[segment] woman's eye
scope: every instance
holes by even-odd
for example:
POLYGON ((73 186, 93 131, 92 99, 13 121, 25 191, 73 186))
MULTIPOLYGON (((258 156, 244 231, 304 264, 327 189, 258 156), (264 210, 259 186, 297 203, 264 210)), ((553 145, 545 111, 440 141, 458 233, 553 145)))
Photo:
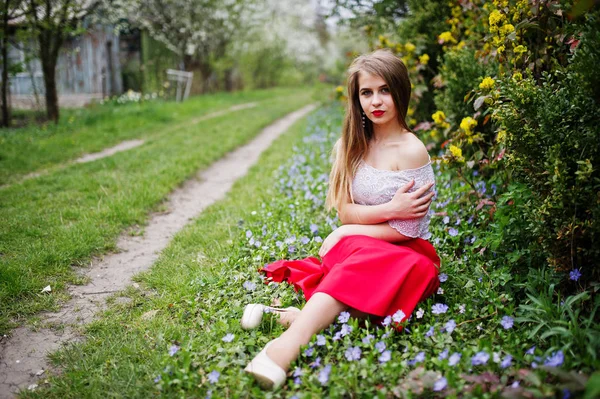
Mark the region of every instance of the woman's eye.
POLYGON ((385 93, 389 93, 389 88, 385 88, 381 89, 381 92, 385 93))
POLYGON ((365 96, 372 94, 371 93, 370 91, 364 91, 363 90, 362 95, 366 95, 365 96))

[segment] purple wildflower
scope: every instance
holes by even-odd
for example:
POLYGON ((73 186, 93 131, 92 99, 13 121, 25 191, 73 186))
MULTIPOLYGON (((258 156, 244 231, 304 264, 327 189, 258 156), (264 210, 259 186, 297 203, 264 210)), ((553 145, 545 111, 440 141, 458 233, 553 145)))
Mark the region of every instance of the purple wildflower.
POLYGON ((480 351, 472 357, 471 362, 473 366, 481 365, 485 365, 488 361, 490 357, 488 353, 484 351, 480 351))
POLYGON ((304 245, 308 244, 310 241, 311 240, 307 237, 302 237, 300 240, 300 242, 304 245))
POLYGON ((245 232, 247 238, 251 238, 253 234, 251 230, 247 230, 246 233, 245 232))
POLYGON ((453 237, 457 236, 459 232, 458 231, 458 230, 454 228, 450 228, 448 231, 449 235, 453 237))
POLYGON ((293 377, 299 377, 303 375, 303 371, 300 367, 296 367, 294 370, 293 375, 293 377))
POLYGON ((399 323, 406 317, 405 313, 401 310, 397 310, 392 316, 392 320, 397 323, 399 323))
POLYGON ((351 332, 353 328, 347 324, 343 324, 340 331, 342 337, 347 335, 351 332))
POLYGON ((448 362, 450 366, 454 366, 459 363, 460 360, 462 356, 462 354, 455 352, 449 357, 448 362))
POLYGON ((374 335, 370 334, 368 335, 362 339, 362 343, 365 344, 369 344, 370 342, 374 337, 374 335))
POLYGON ((301 381, 300 377, 295 377, 294 380, 294 384, 299 385, 301 385, 301 381))
POLYGON ((447 281, 448 277, 449 276, 445 273, 441 273, 439 276, 439 281, 442 282, 443 282, 447 281))
POLYGON ((256 286, 255 282, 247 281, 243 283, 243 286, 246 290, 251 291, 255 290, 256 286))
POLYGON ((213 383, 213 384, 218 382, 220 376, 220 372, 213 370, 212 372, 208 374, 208 378, 209 382, 213 383))
POLYGON ((580 271, 580 269, 573 269, 569 274, 570 281, 571 280, 576 281, 580 280, 579 279, 582 275, 580 271))
POLYGON ((337 341, 337 340, 341 339, 341 333, 339 330, 332 338, 333 341, 337 341))
POLYGON ((383 352, 382 352, 380 356, 378 357, 378 361, 383 364, 390 360, 391 360, 391 351, 387 350, 383 352))
POLYGON ((563 390, 563 394, 562 399, 570 399, 571 397, 571 393, 569 389, 565 388, 563 390))
POLYGON ((453 332, 456 327, 456 322, 452 319, 446 323, 444 327, 446 331, 450 334, 453 332))
POLYGON ((432 306, 432 314, 439 314, 446 313, 448 309, 448 306, 444 304, 438 303, 437 303, 432 306))
POLYGON ((169 351, 168 352, 171 357, 175 355, 180 349, 181 348, 177 345, 172 345, 169 349, 169 351))
POLYGON ((153 383, 158 383, 162 378, 162 376, 161 375, 157 375, 159 376, 155 377, 153 381, 155 382, 153 383))
POLYGON ((503 359, 500 364, 500 367, 504 369, 510 367, 512 364, 512 356, 509 354, 507 354, 503 359))
POLYGON ((347 323, 350 317, 350 313, 346 311, 342 311, 338 317, 338 322, 341 323, 347 323))
POLYGON ((440 361, 446 359, 448 357, 449 351, 450 350, 446 349, 445 350, 441 352, 438 356, 438 358, 440 361))
POLYGON ((227 333, 222 339, 223 342, 228 342, 226 343, 232 342, 235 336, 235 335, 231 333, 227 333))
POLYGON ((321 364, 321 357, 317 357, 310 365, 311 368, 315 368, 320 366, 321 364))
POLYGON ((317 233, 318 233, 319 230, 317 225, 315 224, 311 224, 310 226, 310 230, 313 235, 317 233))
POLYGON ((425 359, 425 353, 423 352, 419 352, 415 357, 413 360, 409 360, 407 363, 411 366, 424 361, 425 359))
POLYGON ((434 328, 432 325, 430 328, 425 334, 426 337, 431 337, 434 333, 434 328))
POLYGON ((291 253, 295 253, 296 251, 296 247, 293 245, 289 245, 288 248, 288 252, 291 253))
POLYGON ((312 347, 307 348, 304 352, 304 355, 308 357, 311 357, 312 356, 314 352, 314 348, 312 347))
POLYGON ((328 364, 320 370, 318 377, 318 379, 321 384, 321 385, 325 385, 328 382, 330 373, 331 371, 331 366, 332 365, 328 364))
POLYGON ((515 381, 511 384, 511 388, 514 388, 515 389, 519 387, 520 385, 520 381, 515 381))
POLYGON ((375 349, 381 353, 386 350, 386 346, 385 342, 381 341, 380 341, 375 344, 375 349))
POLYGON ((446 378, 442 377, 436 381, 435 382, 433 388, 434 391, 441 391, 447 387, 447 382, 446 378))
POLYGON ((504 316, 501 321, 500 323, 504 329, 508 329, 512 328, 514 323, 514 319, 512 317, 508 316, 504 316))
POLYGON ((318 346, 322 346, 326 345, 326 340, 324 336, 322 335, 317 335, 316 345, 318 346))
POLYGON ((345 352, 345 356, 348 361, 359 360, 361 357, 362 352, 360 348, 357 346, 353 347, 349 347, 345 352))
POLYGON ((545 367, 546 366, 553 367, 558 367, 562 365, 564 361, 564 357, 563 352, 559 350, 548 357, 546 359, 544 362, 545 367))
POLYGON ((391 324, 392 320, 391 316, 386 316, 382 323, 383 326, 389 326, 391 324))
POLYGON ((448 224, 450 220, 449 216, 445 216, 443 219, 443 223, 445 224, 448 224))
POLYGON ((534 346, 533 346, 525 352, 527 353, 525 354, 532 355, 533 355, 536 348, 535 344, 534 346))

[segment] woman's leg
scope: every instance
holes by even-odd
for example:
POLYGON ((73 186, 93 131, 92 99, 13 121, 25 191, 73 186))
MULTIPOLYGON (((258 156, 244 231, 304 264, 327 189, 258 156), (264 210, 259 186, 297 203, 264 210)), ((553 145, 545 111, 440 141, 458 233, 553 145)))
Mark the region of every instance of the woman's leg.
POLYGON ((342 311, 346 310, 348 306, 327 294, 318 292, 313 295, 305 305, 300 313, 288 329, 274 342, 269 347, 267 351, 267 356, 285 370, 288 370, 290 365, 299 355, 300 347, 308 343, 313 335, 329 326, 342 311))

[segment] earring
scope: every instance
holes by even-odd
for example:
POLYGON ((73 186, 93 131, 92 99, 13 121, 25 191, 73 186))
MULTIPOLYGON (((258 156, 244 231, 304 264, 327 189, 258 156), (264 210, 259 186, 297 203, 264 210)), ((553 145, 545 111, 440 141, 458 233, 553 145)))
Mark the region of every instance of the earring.
POLYGON ((364 129, 365 127, 365 114, 363 110, 362 112, 362 125, 364 129))

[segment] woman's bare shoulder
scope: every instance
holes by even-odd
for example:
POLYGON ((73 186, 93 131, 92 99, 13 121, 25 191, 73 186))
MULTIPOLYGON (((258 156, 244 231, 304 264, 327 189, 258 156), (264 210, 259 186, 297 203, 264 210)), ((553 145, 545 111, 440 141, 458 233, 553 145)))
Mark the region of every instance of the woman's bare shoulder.
POLYGON ((425 146, 418 137, 413 134, 410 134, 402 145, 397 147, 397 152, 398 162, 402 164, 402 169, 412 169, 421 167, 428 164, 430 161, 430 156, 425 146))

